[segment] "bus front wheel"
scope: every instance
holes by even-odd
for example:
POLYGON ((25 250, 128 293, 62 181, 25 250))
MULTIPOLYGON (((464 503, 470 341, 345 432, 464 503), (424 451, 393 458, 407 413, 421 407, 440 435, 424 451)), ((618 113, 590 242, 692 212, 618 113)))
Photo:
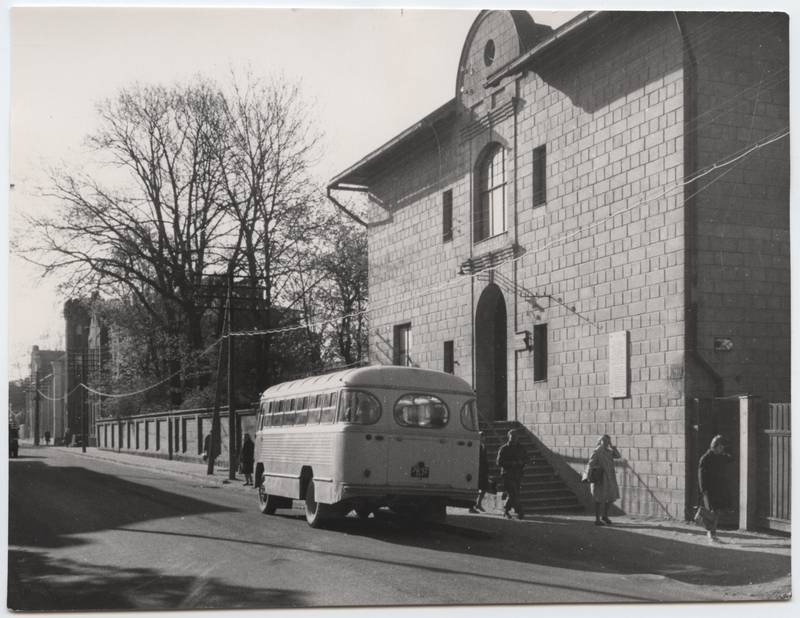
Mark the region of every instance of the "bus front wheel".
POLYGON ((305 502, 305 512, 307 523, 313 528, 318 528, 322 526, 324 521, 330 517, 332 509, 331 505, 316 502, 315 498, 314 481, 310 480, 306 491, 305 502))

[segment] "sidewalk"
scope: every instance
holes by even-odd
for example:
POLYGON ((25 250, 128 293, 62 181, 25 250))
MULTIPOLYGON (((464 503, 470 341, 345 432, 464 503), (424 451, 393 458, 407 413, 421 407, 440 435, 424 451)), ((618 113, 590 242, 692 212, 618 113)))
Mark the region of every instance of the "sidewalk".
MULTIPOLYGON (((202 481, 207 485, 240 487, 244 490, 252 491, 252 487, 243 487, 243 475, 237 474, 237 481, 229 481, 229 469, 227 465, 215 465, 213 475, 208 475, 206 462, 193 462, 170 460, 163 458, 132 454, 100 449, 96 447, 87 447, 85 454, 80 447, 52 446, 42 446, 38 448, 55 449, 93 459, 111 462, 124 465, 147 469, 167 474, 193 478, 202 481)), ((31 443, 25 443, 26 447, 31 447, 31 443)))

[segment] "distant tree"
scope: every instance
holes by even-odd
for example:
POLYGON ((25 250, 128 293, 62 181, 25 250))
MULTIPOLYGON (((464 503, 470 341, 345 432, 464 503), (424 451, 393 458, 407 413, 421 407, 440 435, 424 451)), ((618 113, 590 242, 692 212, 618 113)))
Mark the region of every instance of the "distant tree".
POLYGON ((319 296, 326 315, 330 322, 329 337, 332 343, 331 352, 344 365, 351 366, 365 363, 368 359, 368 318, 365 312, 368 299, 368 259, 366 230, 340 219, 328 232, 330 241, 327 250, 317 259, 317 267, 324 277, 325 283, 321 288, 319 296))

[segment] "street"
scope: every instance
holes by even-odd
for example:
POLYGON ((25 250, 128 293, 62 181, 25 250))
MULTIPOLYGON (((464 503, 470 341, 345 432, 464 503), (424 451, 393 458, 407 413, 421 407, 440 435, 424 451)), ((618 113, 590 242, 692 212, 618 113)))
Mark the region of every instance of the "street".
POLYGON ((789 539, 733 532, 723 534, 727 545, 707 547, 700 531, 683 523, 624 520, 613 527, 595 528, 589 517, 546 516, 520 522, 452 510, 446 524, 430 525, 387 516, 361 521, 352 516, 320 531, 308 528, 298 504, 271 517, 258 512, 254 492, 239 481, 229 484, 156 470, 159 461, 145 458, 141 467, 82 454, 79 449, 22 446, 19 458, 10 460, 8 604, 11 609, 67 610, 333 607, 338 606, 670 602, 787 598, 789 591, 789 539))

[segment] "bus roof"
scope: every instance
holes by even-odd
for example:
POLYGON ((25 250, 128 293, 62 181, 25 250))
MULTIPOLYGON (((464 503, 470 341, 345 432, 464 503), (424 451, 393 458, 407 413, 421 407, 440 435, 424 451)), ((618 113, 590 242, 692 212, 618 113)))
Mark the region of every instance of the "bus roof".
POLYGON ((262 397, 284 397, 299 393, 315 392, 346 387, 366 387, 399 389, 411 391, 422 391, 433 392, 440 391, 457 392, 469 395, 474 393, 472 387, 463 379, 448 373, 425 369, 387 365, 375 365, 330 373, 282 383, 271 386, 262 393, 262 397))

